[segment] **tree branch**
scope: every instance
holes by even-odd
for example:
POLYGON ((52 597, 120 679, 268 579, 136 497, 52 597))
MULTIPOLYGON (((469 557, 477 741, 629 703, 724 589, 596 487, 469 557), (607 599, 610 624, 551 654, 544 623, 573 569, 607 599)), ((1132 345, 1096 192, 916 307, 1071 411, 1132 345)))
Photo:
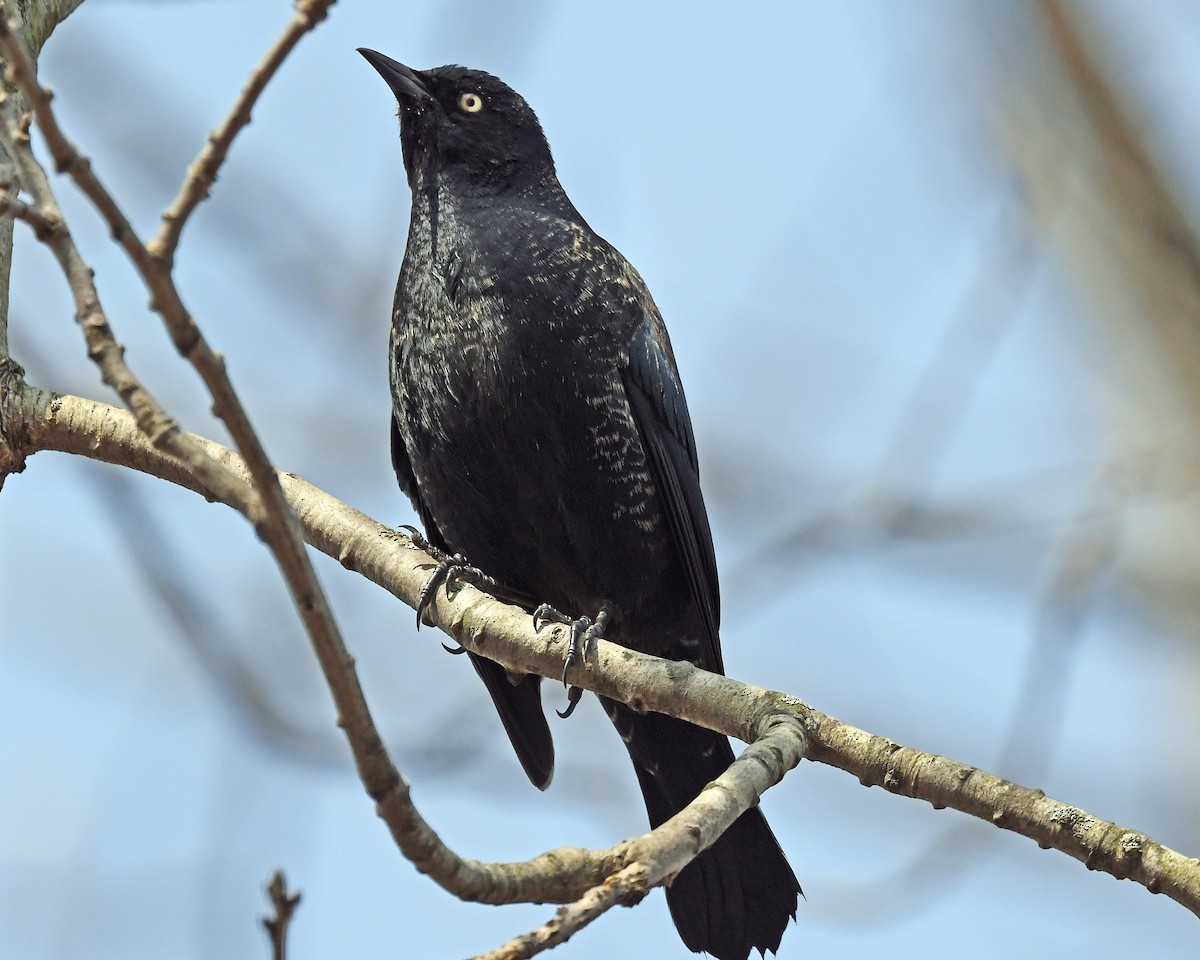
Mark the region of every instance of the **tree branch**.
MULTIPOLYGON (((46 92, 37 81, 34 61, 9 18, 9 4, 0 2, 0 46, 7 64, 7 78, 25 94, 60 172, 68 172, 110 225, 114 240, 122 246, 151 293, 151 307, 160 314, 178 351, 195 367, 213 399, 213 410, 223 420, 246 462, 234 505, 249 517, 274 556, 322 665, 329 674, 345 675, 335 658, 348 655, 303 543, 301 530, 285 499, 276 474, 226 372, 222 358, 211 349, 183 303, 168 266, 144 247, 117 203, 59 127, 46 92)), ((61 241, 55 250, 76 296, 80 322, 107 379, 139 415, 139 425, 151 437, 180 452, 209 489, 205 492, 225 500, 232 484, 212 463, 161 409, 133 377, 108 326, 89 269, 78 254, 64 223, 50 238, 61 241)), ((16 116, 11 100, 3 98, 8 148, 15 154, 23 187, 31 192, 45 217, 63 222, 45 174, 29 148, 27 128, 16 116)), ((1 464, 22 462, 19 456, 4 452, 1 464)), ((315 10, 322 5, 315 0, 302 0, 304 9, 315 10)))
MULTIPOLYGON (((650 887, 677 873, 801 759, 806 740, 795 719, 765 710, 739 725, 741 739, 753 742, 730 768, 686 809, 650 834, 603 851, 562 848, 544 854, 525 864, 488 864, 462 858, 446 847, 413 805, 407 783, 395 767, 373 723, 349 654, 339 642, 334 648, 317 651, 363 782, 403 854, 453 894, 475 902, 558 902, 576 898, 632 862, 645 864, 650 887)), ((22 387, 22 403, 10 413, 8 422, 23 421, 24 456, 36 449, 58 449, 128 466, 203 492, 193 475, 149 444, 124 412, 95 402, 22 387)), ((434 560, 412 546, 410 541, 337 501, 291 474, 279 475, 315 546, 414 605, 434 560)), ((503 623, 510 642, 518 647, 532 643, 545 671, 560 672, 567 638, 560 629, 533 635, 527 612, 501 604, 472 589, 473 599, 485 606, 474 614, 503 623)), ((214 458, 230 469, 245 471, 239 457, 228 449, 197 437, 214 458)), ((624 667, 625 683, 636 683, 636 663, 624 667)), ((456 616, 454 602, 446 616, 456 616)))
POLYGON ((22 32, 29 48, 35 56, 40 52, 44 44, 58 24, 82 4, 83 0, 18 0, 17 6, 23 21, 22 32))
POLYGON ((639 901, 647 892, 646 869, 636 862, 608 878, 601 884, 588 890, 579 900, 561 907, 553 918, 535 929, 512 939, 494 950, 477 956, 472 960, 525 960, 565 942, 576 932, 614 906, 620 904, 631 905, 639 901))
MULTIPOLYGON (((1088 866, 1165 894, 1200 917, 1200 861, 1183 856, 1143 834, 1100 819, 1081 809, 958 762, 902 746, 820 713, 798 698, 702 671, 689 664, 661 660, 600 640, 575 680, 582 687, 638 708, 673 715, 750 742, 784 714, 798 721, 809 739, 808 757, 854 774, 864 784, 970 814, 1076 858, 1088 866)), ((60 450, 127 466, 197 490, 196 482, 181 466, 145 441, 125 412, 80 398, 59 396, 25 386, 17 409, 25 455, 40 450, 60 450)), ((309 543, 414 606, 433 559, 412 547, 411 542, 293 475, 280 474, 284 489, 302 524, 309 543)), ((518 672, 558 676, 566 643, 560 631, 533 632, 528 615, 465 586, 452 597, 439 590, 431 610, 434 621, 461 644, 518 672)), ((395 780, 358 760, 365 783, 385 819, 407 798, 407 787, 391 767, 395 780)), ((355 743, 361 733, 342 706, 343 685, 358 687, 348 653, 330 680, 356 757, 376 747, 355 743)), ((566 892, 576 898, 628 863, 606 863, 591 882, 566 892)), ((222 463, 238 470, 240 458, 213 442, 195 438, 222 463)), ((553 851, 530 863, 552 870, 569 852, 553 851)), ((482 879, 465 884, 475 900, 496 894, 482 879)), ((419 846, 437 839, 430 834, 405 839, 401 845, 419 846)), ((376 759, 389 762, 380 742, 376 759)), ((423 863, 441 864, 422 851, 423 863)))
POLYGON ((273 911, 272 915, 262 918, 262 923, 269 937, 272 948, 272 960, 286 960, 287 948, 287 937, 292 917, 301 899, 301 893, 289 891, 285 877, 281 870, 276 870, 269 881, 266 891, 272 904, 273 911))
MULTIPOLYGON (((225 372, 223 359, 210 349, 181 300, 170 273, 146 251, 123 212, 93 172, 89 161, 70 143, 58 125, 47 93, 37 81, 35 66, 26 47, 8 19, 8 4, 0 4, 0 44, 7 66, 7 79, 19 87, 29 103, 59 171, 69 173, 108 223, 114 238, 125 250, 152 294, 152 307, 162 315, 178 351, 195 366, 214 399, 214 411, 225 422, 249 466, 255 494, 248 498, 249 510, 245 511, 264 540, 272 542, 271 526, 279 527, 280 550, 276 552, 290 585, 304 574, 298 569, 288 576, 288 560, 285 549, 289 527, 286 510, 281 505, 274 473, 225 372)), ((75 294, 85 332, 101 327, 109 354, 121 350, 112 339, 89 270, 71 241, 54 250, 75 294)), ((14 120, 10 111, 10 133, 24 189, 31 192, 46 217, 61 223, 62 217, 46 176, 29 149, 27 128, 14 120)), ((146 422, 148 436, 171 430, 175 424, 160 411, 162 423, 146 422)), ((124 386, 128 390, 141 387, 137 383, 124 386)), ((70 238, 64 223, 60 233, 70 238)), ((205 466, 197 459, 196 468, 205 466)))
MULTIPOLYGON (((11 360, 8 339, 8 325, 10 278, 12 262, 13 221, 5 216, 0 222, 0 405, 11 382, 18 382, 23 375, 22 369, 11 360)), ((23 22, 21 31, 30 50, 36 55, 54 28, 80 5, 83 0, 21 0, 18 5, 23 22)), ((0 182, 9 190, 15 192, 16 166, 8 151, 0 144, 0 182)), ((7 473, 20 471, 21 466, 4 447, 0 446, 0 489, 7 473)))
POLYGON ((182 230, 194 209, 207 197, 234 139, 241 130, 250 123, 252 110, 263 90, 301 38, 326 17, 329 9, 336 0, 297 0, 295 12, 286 29, 253 72, 230 112, 218 130, 210 133, 207 143, 189 169, 178 195, 162 216, 162 223, 158 232, 146 245, 146 250, 169 270, 172 265, 182 230))
MULTIPOLYGON (((98 365, 104 383, 114 389, 134 414, 139 428, 155 445, 179 458, 206 488, 206 494, 216 496, 250 516, 258 512, 257 497, 243 479, 218 466, 166 412, 141 383, 124 360, 124 349, 117 341, 109 325, 95 285, 93 272, 83 259, 66 224, 46 175, 30 151, 27 116, 19 116, 12 94, 0 90, 0 136, 14 162, 23 189, 35 200, 33 206, 11 199, 5 206, 14 216, 25 210, 27 220, 57 259, 69 285, 76 304, 76 319, 86 339, 89 357, 98 365)), ((4 10, 0 7, 0 36, 14 37, 4 25, 4 10)))

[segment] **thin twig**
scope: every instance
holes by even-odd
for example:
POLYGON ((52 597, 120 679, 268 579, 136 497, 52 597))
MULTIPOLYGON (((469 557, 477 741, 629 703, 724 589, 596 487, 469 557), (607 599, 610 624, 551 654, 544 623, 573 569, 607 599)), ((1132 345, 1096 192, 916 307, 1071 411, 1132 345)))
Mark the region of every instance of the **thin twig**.
POLYGON ((616 905, 630 905, 639 901, 649 889, 645 866, 635 862, 589 890, 577 901, 560 907, 553 918, 535 929, 512 939, 494 950, 476 956, 473 960, 525 960, 565 942, 575 933, 616 905))
POLYGON ((287 936, 292 916, 301 899, 300 892, 289 892, 284 874, 279 870, 275 870, 266 889, 274 910, 273 915, 261 919, 271 941, 272 949, 272 960, 286 960, 287 936))
POLYGON ((30 226, 38 240, 48 245, 52 244, 56 232, 62 228, 62 220, 47 215, 38 208, 23 201, 11 193, 0 194, 0 215, 20 220, 30 226))
POLYGON ((179 193, 163 215, 159 231, 146 245, 149 254, 169 269, 172 265, 182 230, 194 209, 208 196, 235 137, 250 121, 253 108, 265 87, 302 37, 326 17, 335 0, 298 0, 295 12, 287 27, 251 75, 229 114, 219 128, 211 133, 203 149, 189 168, 179 193))
MULTIPOLYGON (((667 662, 600 640, 576 680, 581 687, 637 707, 678 717, 744 740, 755 740, 763 723, 788 713, 801 723, 809 739, 808 758, 851 772, 863 783, 977 817, 1074 857, 1093 869, 1136 882, 1175 901, 1200 917, 1200 861, 1181 855, 1141 833, 1095 817, 1081 809, 956 761, 904 747, 824 715, 795 697, 710 674, 684 663, 667 662)), ((195 480, 171 459, 149 445, 124 412, 90 401, 24 387, 17 408, 8 416, 21 422, 7 434, 20 440, 24 456, 42 449, 60 450, 123 465, 196 489, 195 480)), ((310 544, 414 606, 433 560, 402 537, 294 475, 280 474, 310 544)), ((431 611, 435 621, 458 642, 516 672, 558 676, 567 639, 557 631, 533 632, 527 614, 464 586, 452 598, 439 591, 431 611)), ((405 784, 393 795, 382 781, 374 781, 370 795, 381 801, 381 816, 408 791, 405 784)), ((238 469, 238 456, 214 442, 196 439, 223 464, 238 469)), ((560 892, 577 897, 625 864, 592 874, 592 882, 560 892)), ((361 734, 342 714, 344 726, 358 754, 361 734)), ((555 851, 532 862, 549 867, 570 851, 555 851)), ((338 682, 356 687, 351 663, 346 662, 347 678, 338 682)), ((334 696, 342 710, 341 692, 334 696)))

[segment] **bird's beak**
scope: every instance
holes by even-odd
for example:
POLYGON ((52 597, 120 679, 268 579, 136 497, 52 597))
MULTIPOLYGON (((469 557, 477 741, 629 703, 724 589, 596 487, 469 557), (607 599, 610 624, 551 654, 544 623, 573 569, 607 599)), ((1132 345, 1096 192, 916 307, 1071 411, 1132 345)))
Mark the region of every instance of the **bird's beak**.
POLYGON ((399 101, 416 105, 434 99, 417 73, 410 68, 378 52, 367 48, 357 48, 359 53, 369 62, 387 83, 399 101))

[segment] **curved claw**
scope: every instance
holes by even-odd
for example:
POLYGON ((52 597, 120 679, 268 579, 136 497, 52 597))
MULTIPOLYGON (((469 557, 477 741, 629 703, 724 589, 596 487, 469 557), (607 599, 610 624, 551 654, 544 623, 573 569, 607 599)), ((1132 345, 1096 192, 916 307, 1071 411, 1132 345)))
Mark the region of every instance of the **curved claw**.
POLYGON ((571 716, 581 699, 583 691, 580 687, 570 687, 568 691, 568 707, 564 710, 555 710, 556 714, 562 719, 566 719, 571 716))
POLYGON ((441 645, 446 652, 452 655, 458 656, 468 652, 464 646, 460 645, 451 646, 443 642, 441 645))
POLYGON ((423 617, 426 610, 433 599, 438 586, 447 578, 454 564, 453 559, 447 558, 440 561, 422 588, 416 606, 416 615, 417 629, 419 630, 423 624, 423 617))

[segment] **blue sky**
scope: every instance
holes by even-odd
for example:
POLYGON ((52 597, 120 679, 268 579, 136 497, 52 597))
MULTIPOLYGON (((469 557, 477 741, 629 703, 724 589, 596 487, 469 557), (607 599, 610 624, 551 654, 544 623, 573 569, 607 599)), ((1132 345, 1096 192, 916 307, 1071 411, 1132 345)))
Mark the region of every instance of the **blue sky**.
MULTIPOLYGON (((737 678, 789 691, 851 724, 1015 778, 1192 854, 1199 849, 1200 762, 1182 743, 1195 724, 1194 559, 1170 546, 1194 530, 1194 494, 1141 493, 1083 525, 1071 519, 1109 497, 1107 466, 1128 438, 1116 402, 1137 389, 1064 254, 1032 222, 1006 134, 1051 71, 1027 8, 950 2, 565 4, 365 4, 343 0, 276 77, 183 240, 177 272, 185 300, 227 363, 274 460, 387 524, 413 521, 388 464, 386 335, 392 286, 403 252, 408 203, 391 94, 353 49, 367 45, 420 68, 454 61, 496 72, 526 96, 543 121, 564 185, 583 214, 641 270, 667 320, 688 394, 723 581, 726 668, 737 678), (1070 633, 1045 598, 1068 544, 1111 537, 1117 554, 1090 583, 1082 629, 1070 633), (878 483, 911 492, 936 520, 934 532, 888 535, 866 495, 878 483)), ((183 491, 64 455, 38 454, 0 496, 0 944, 15 958, 264 957, 262 884, 277 865, 305 895, 292 932, 292 957, 462 957, 545 921, 552 908, 463 905, 418 876, 394 849, 354 776, 311 656, 268 557, 240 517, 183 491)), ((808 896, 780 955, 877 956, 1194 957, 1196 921, 1180 906, 968 818, 866 789, 842 772, 805 763, 763 802, 808 896)), ((619 741, 593 703, 554 727, 560 766, 547 794, 528 787, 477 680, 394 600, 323 558, 319 566, 382 727, 420 807, 451 846, 478 859, 524 859, 558 844, 605 846, 645 829, 642 806, 619 741)), ((290 4, 87 2, 49 41, 40 66, 65 126, 147 236, 186 167, 290 14, 290 4)), ((1080 11, 1190 211, 1200 193, 1198 18, 1186 3, 1108 3, 1080 11)), ((178 360, 100 221, 61 177, 55 183, 132 366, 188 429, 224 440, 195 377, 178 360)), ((112 402, 87 359, 52 258, 18 227, 11 340, 33 383, 112 402)), ((628 954, 686 958, 658 893, 638 909, 614 911, 555 952, 566 960, 628 954)))

